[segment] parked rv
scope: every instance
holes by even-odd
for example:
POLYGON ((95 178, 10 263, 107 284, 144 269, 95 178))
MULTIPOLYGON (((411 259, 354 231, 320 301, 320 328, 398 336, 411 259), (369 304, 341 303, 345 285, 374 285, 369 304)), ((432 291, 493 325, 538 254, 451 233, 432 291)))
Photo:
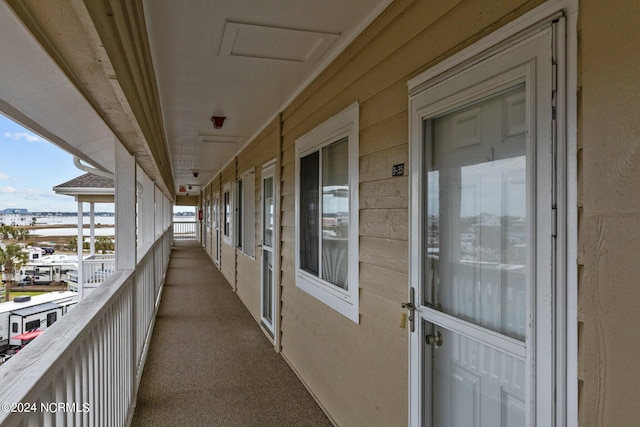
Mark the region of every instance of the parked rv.
POLYGON ((0 303, 0 356, 9 350, 23 345, 30 338, 24 339, 19 336, 29 332, 38 331, 34 336, 45 330, 67 313, 70 308, 78 303, 77 292, 66 291, 62 292, 53 292, 31 297, 17 297, 12 301, 0 303))

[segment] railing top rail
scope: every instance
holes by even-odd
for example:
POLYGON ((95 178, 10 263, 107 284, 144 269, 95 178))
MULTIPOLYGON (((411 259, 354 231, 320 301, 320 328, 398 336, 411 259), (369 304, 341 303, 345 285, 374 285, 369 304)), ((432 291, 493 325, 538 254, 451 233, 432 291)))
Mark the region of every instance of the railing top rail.
POLYGON ((83 259, 83 261, 96 261, 96 260, 100 261, 107 260, 111 260, 115 261, 115 254, 93 254, 83 259))
MULTIPOLYGON (((115 272, 109 279, 109 285, 98 287, 79 303, 67 314, 46 330, 35 340, 21 350, 19 356, 12 358, 4 364, 0 370, 0 383, 2 387, 0 391, 0 402, 20 402, 32 392, 38 389, 39 384, 47 381, 52 364, 57 363, 69 356, 68 351, 79 337, 84 337, 91 329, 104 311, 108 309, 109 303, 115 300, 133 274, 133 270, 115 272)), ((8 415, 0 410, 0 422, 8 415)))

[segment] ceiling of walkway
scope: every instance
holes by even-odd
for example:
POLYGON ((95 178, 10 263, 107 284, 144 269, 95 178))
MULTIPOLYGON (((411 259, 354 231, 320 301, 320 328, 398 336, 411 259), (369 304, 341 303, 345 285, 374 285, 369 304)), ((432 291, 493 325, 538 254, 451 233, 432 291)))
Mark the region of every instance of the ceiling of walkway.
POLYGON ((126 5, 121 2, 91 2, 6 0, 0 4, 0 110, 60 146, 103 169, 114 171, 114 142, 117 138, 134 154, 145 171, 168 194, 195 194, 221 170, 239 150, 276 117, 279 112, 389 4, 391 0, 333 0, 311 1, 289 0, 139 0, 126 5), (222 129, 213 129, 212 116, 226 116, 222 129))

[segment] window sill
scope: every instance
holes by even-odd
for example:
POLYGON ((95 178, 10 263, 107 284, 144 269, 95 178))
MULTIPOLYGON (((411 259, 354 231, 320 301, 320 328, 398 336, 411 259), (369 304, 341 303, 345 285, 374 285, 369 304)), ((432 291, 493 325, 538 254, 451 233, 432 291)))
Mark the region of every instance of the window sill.
POLYGON ((296 276, 296 287, 297 287, 313 297, 354 322, 359 325, 359 308, 357 298, 354 302, 354 298, 345 291, 302 270, 298 270, 296 276))

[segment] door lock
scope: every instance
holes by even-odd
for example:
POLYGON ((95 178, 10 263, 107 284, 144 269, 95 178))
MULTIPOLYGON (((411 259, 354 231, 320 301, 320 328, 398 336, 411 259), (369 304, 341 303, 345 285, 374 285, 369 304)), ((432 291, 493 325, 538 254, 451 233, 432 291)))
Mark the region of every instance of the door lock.
POLYGON ((410 301, 405 303, 401 304, 402 308, 409 310, 409 316, 408 318, 410 322, 410 328, 411 332, 414 332, 415 328, 415 321, 414 312, 416 308, 414 304, 415 300, 415 293, 413 288, 410 288, 410 301))
POLYGON ((402 308, 405 308, 411 311, 412 313, 415 309, 415 307, 413 303, 412 302, 408 302, 406 303, 402 303, 402 308))
POLYGON ((438 331, 434 334, 435 335, 429 334, 426 335, 426 343, 429 345, 439 347, 443 344, 443 338, 442 334, 438 331))

